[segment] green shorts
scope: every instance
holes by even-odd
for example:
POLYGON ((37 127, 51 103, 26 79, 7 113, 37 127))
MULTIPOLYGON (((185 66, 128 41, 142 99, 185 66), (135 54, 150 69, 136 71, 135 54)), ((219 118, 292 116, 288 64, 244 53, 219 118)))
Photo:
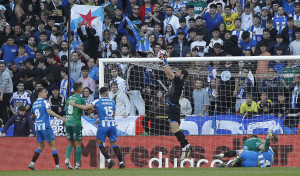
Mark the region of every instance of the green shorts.
POLYGON ((253 138, 249 139, 245 141, 243 146, 242 149, 245 150, 253 151, 258 152, 260 151, 259 146, 263 144, 264 143, 262 143, 260 138, 253 138))
POLYGON ((66 126, 66 130, 67 136, 68 141, 81 141, 82 139, 82 126, 66 126))

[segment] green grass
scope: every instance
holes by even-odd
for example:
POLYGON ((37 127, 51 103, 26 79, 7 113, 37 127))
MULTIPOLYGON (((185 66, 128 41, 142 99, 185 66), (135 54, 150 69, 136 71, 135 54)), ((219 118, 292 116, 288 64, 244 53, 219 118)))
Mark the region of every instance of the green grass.
POLYGON ((263 176, 300 176, 300 168, 289 168, 285 167, 283 168, 189 168, 151 169, 127 169, 121 170, 117 169, 107 170, 108 169, 102 170, 45 170, 29 171, 31 170, 25 171, 0 171, 0 176, 203 176, 263 176))

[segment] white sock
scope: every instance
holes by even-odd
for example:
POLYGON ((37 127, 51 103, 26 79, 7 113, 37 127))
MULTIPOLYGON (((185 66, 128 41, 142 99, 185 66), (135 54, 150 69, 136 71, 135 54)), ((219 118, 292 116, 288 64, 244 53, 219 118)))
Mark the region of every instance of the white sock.
POLYGON ((59 167, 59 165, 56 165, 56 167, 59 167))
POLYGON ((111 158, 107 159, 107 162, 110 163, 111 159, 109 159, 111 158))
POLYGON ((77 162, 76 161, 76 166, 79 166, 81 164, 77 162))
POLYGON ((190 144, 188 144, 187 143, 186 148, 189 148, 190 146, 190 144))
POLYGON ((186 146, 182 148, 182 151, 185 152, 187 148, 186 147, 188 146, 186 146))
POLYGON ((67 159, 64 161, 69 162, 70 161, 69 158, 65 158, 67 159))
POLYGON ((222 158, 224 157, 224 154, 222 153, 218 155, 222 158))
POLYGON ((29 164, 33 165, 36 163, 32 162, 29 164))
POLYGON ((118 163, 122 164, 125 162, 122 161, 118 163))

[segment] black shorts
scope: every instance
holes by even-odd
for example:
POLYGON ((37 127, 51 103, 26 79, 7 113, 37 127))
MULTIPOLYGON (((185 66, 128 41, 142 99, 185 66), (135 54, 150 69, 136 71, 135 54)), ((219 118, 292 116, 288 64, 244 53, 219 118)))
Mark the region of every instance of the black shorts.
POLYGON ((168 105, 168 110, 167 114, 168 116, 169 122, 178 122, 180 125, 180 105, 168 105))

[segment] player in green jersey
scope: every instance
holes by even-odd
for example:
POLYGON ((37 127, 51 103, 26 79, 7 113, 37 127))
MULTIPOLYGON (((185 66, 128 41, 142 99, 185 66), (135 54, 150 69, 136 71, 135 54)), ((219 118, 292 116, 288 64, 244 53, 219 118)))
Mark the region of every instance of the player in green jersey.
MULTIPOLYGON (((245 141, 243 146, 242 149, 243 150, 247 150, 257 152, 261 151, 264 152, 269 150, 270 143, 270 139, 271 137, 276 138, 275 132, 274 134, 270 129, 268 132, 267 139, 265 140, 259 138, 255 135, 252 135, 249 139, 245 141)), ((233 157, 237 156, 237 155, 236 151, 232 150, 234 151, 230 151, 216 155, 213 155, 213 159, 221 159, 224 157, 233 157)))
POLYGON ((80 95, 83 91, 82 84, 80 81, 79 83, 75 83, 73 86, 74 94, 67 99, 66 104, 66 120, 65 124, 66 126, 67 138, 69 142, 69 144, 66 149, 66 158, 65 162, 66 166, 70 169, 74 169, 73 168, 70 162, 70 155, 74 146, 75 147, 76 158, 76 162, 75 169, 80 169, 80 164, 82 149, 81 151, 82 131, 82 126, 81 122, 82 110, 73 106, 72 107, 69 103, 70 99, 78 104, 86 105, 85 99, 83 99, 80 95))

